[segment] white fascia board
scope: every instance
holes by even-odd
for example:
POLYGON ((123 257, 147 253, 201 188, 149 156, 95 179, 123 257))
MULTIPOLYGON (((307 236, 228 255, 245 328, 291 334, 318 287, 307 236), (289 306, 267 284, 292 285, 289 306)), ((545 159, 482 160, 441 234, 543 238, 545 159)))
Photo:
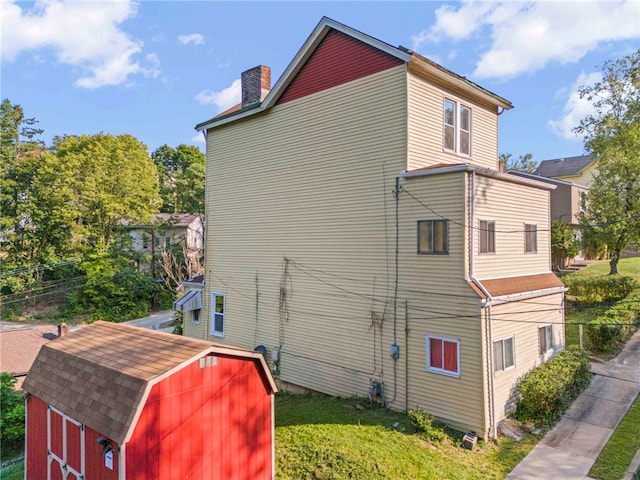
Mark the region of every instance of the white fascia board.
POLYGON ((461 171, 473 171, 480 175, 491 177, 496 179, 543 189, 548 190, 552 190, 556 189, 556 185, 511 174, 496 171, 467 164, 455 164, 453 165, 430 169, 411 171, 401 171, 400 178, 408 178, 433 175, 461 171))
POLYGON ((492 297, 490 303, 494 305, 513 302, 555 294, 563 293, 567 291, 569 287, 556 287, 552 288, 519 293, 495 297, 492 297))

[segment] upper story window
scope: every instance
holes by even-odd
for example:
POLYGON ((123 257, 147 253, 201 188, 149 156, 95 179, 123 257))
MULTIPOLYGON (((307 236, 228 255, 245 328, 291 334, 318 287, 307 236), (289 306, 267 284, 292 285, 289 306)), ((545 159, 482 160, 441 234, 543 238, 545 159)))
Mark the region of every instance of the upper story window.
POLYGON ((217 336, 224 336, 224 328, 225 316, 224 312, 225 304, 225 297, 223 293, 216 293, 212 293, 211 314, 211 334, 217 336))
POLYGON ((525 253, 537 253, 537 225, 533 224, 524 224, 525 244, 525 253))
POLYGON ((430 220, 418 221, 418 254, 448 254, 448 220, 441 219, 443 220, 430 220))
POLYGON ((495 253, 495 221, 489 221, 479 220, 479 236, 480 238, 479 253, 495 253))
POLYGON ((470 155, 471 133, 471 109, 455 100, 444 98, 444 149, 465 155, 470 155))

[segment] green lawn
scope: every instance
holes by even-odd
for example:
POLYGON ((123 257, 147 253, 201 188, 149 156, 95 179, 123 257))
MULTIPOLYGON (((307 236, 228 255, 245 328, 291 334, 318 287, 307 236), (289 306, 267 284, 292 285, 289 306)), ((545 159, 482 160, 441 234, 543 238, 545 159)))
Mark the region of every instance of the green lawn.
POLYGON ((24 462, 20 462, 13 465, 0 469, 0 479, 5 480, 24 480, 24 462))
POLYGON ((370 406, 365 399, 341 399, 323 396, 299 395, 280 395, 276 401, 276 476, 277 480, 328 479, 425 479, 451 480, 478 479, 503 479, 526 455, 539 439, 528 435, 519 444, 506 438, 496 442, 479 442, 473 452, 460 447, 461 436, 454 436, 439 444, 432 444, 422 439, 415 431, 406 415, 377 406, 370 406))
POLYGON ((621 479, 629 466, 635 455, 640 449, 640 435, 637 434, 640 430, 640 397, 638 397, 616 429, 590 471, 589 476, 595 479, 602 480, 617 480, 621 479))
MULTIPOLYGON (((566 345, 579 345, 579 324, 585 324, 604 313, 608 308, 605 306, 594 306, 575 309, 568 303, 565 316, 566 328, 566 345)), ((578 271, 565 275, 587 278, 591 278, 601 276, 609 275, 609 261, 601 261, 592 264, 578 271)), ((618 267, 620 275, 624 275, 634 277, 640 284, 640 258, 629 258, 620 260, 618 267)))

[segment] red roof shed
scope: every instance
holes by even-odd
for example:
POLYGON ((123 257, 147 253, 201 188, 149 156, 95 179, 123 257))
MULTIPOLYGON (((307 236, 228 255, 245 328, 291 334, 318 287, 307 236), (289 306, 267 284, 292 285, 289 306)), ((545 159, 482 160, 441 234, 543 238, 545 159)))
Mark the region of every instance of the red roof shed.
POLYGON ((26 480, 58 479, 81 480, 272 479, 274 475, 274 394, 277 388, 265 359, 260 353, 119 324, 97 322, 44 345, 27 376, 24 386, 27 393, 26 480))

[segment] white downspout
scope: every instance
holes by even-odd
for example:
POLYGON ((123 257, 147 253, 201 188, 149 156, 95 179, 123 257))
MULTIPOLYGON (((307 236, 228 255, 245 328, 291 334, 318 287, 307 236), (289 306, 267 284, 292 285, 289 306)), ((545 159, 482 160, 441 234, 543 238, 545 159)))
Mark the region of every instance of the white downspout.
POLYGON ((492 325, 492 301, 493 299, 490 294, 477 279, 473 278, 473 282, 476 284, 486 297, 484 304, 487 308, 487 330, 489 338, 487 347, 488 353, 489 372, 488 385, 490 396, 491 426, 492 438, 497 439, 497 425, 495 411, 494 372, 493 344, 492 325))

